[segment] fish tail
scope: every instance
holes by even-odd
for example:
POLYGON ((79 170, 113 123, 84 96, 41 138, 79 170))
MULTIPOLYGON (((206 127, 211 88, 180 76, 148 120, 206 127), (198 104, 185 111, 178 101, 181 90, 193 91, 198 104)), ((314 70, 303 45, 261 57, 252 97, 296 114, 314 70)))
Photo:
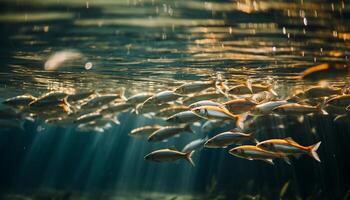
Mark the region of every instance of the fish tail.
POLYGON ((328 115, 328 112, 323 109, 324 105, 324 103, 320 103, 317 105, 316 106, 320 113, 324 115, 328 115))
POLYGON ((220 93, 226 97, 228 97, 227 90, 228 92, 228 86, 222 81, 217 81, 215 84, 216 91, 219 93, 220 93))
POLYGON ((188 161, 194 168, 195 166, 195 164, 192 159, 192 156, 195 151, 195 150, 192 151, 185 154, 187 162, 188 161))
POLYGON ((184 130, 185 130, 191 133, 195 133, 195 131, 191 128, 191 124, 187 124, 184 126, 184 130))
POLYGON ((68 112, 68 114, 72 112, 71 108, 69 107, 71 107, 67 100, 67 97, 61 100, 60 101, 59 105, 67 114, 68 112))
POLYGON ((245 84, 250 91, 252 93, 253 93, 252 84, 252 82, 248 79, 247 79, 245 84))
POLYGON ((249 133, 250 140, 257 144, 260 142, 255 138, 254 134, 255 136, 255 132, 250 132, 252 133, 249 133))
POLYGON ((275 96, 278 96, 277 92, 272 88, 272 85, 269 90, 269 92, 275 96))
POLYGON ((309 155, 319 162, 321 162, 321 161, 317 153, 317 151, 320 145, 321 145, 321 141, 319 141, 319 142, 315 144, 308 147, 309 148, 309 152, 308 155, 309 155))
POLYGON ((125 89, 126 88, 122 87, 119 95, 120 95, 121 99, 125 101, 128 99, 125 97, 125 89))

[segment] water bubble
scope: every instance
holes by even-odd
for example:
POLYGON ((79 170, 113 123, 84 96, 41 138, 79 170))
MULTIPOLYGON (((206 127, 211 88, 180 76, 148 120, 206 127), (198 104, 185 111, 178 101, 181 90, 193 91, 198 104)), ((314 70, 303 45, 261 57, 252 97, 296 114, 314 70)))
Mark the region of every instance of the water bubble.
POLYGON ((272 51, 275 52, 277 51, 275 50, 277 50, 275 46, 273 48, 272 46, 272 51))
POLYGON ((85 65, 85 69, 88 70, 90 70, 93 66, 94 65, 90 62, 87 62, 85 65))

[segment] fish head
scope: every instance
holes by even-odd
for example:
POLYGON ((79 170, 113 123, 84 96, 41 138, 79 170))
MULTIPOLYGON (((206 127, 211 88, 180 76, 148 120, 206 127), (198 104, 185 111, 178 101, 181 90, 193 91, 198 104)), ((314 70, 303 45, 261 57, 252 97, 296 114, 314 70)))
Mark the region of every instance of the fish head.
POLYGON ((190 110, 192 111, 192 112, 200 116, 207 116, 208 114, 208 110, 206 108, 202 107, 197 107, 190 110))
POLYGON ((213 147, 214 141, 211 139, 207 140, 204 144, 204 147, 208 147, 207 148, 213 147))
POLYGON ((180 120, 180 118, 179 117, 174 115, 175 116, 172 116, 166 119, 165 121, 173 123, 179 122, 180 120))
POLYGON ((230 150, 229 151, 229 152, 231 155, 240 156, 244 153, 244 149, 242 149, 237 147, 235 148, 234 148, 230 150))
POLYGON ((179 87, 174 90, 174 93, 182 94, 185 93, 184 87, 180 87, 182 86, 179 87))
POLYGON ((154 158, 154 154, 149 154, 145 156, 144 155, 144 160, 153 160, 154 158))
POLYGON ((156 136, 154 135, 150 135, 147 140, 149 141, 147 142, 154 142, 156 140, 156 136))

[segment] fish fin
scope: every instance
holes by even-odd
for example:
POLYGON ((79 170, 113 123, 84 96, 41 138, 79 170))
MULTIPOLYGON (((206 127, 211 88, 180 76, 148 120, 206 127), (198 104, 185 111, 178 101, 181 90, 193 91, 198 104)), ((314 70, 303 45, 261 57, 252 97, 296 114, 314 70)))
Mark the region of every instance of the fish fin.
POLYGON ((111 118, 111 120, 114 124, 119 125, 120 125, 120 122, 117 116, 113 117, 115 118, 111 118))
POLYGON ((280 129, 285 129, 286 128, 284 124, 281 124, 276 127, 280 129))
POLYGON ((289 160, 288 156, 284 156, 283 159, 288 165, 291 165, 290 158, 289 160))
POLYGON ((260 142, 254 137, 254 134, 256 133, 253 132, 249 134, 249 136, 251 140, 252 141, 257 144, 260 142))
POLYGON ((277 92, 271 87, 269 90, 269 92, 275 96, 275 97, 278 96, 277 92))
POLYGON ((244 114, 238 115, 238 118, 236 122, 236 126, 242 130, 244 130, 244 122, 246 119, 248 115, 247 113, 242 113, 244 114))
POLYGON ((317 130, 316 131, 316 127, 312 127, 310 131, 312 134, 316 134, 317 130))
POLYGON ((310 152, 309 150, 309 155, 319 162, 321 162, 321 161, 317 153, 317 151, 320 145, 321 145, 321 141, 319 141, 319 142, 313 145, 309 146, 310 152))
POLYGON ((274 165, 273 159, 264 159, 261 161, 263 161, 271 165, 274 165))
POLYGON ((195 164, 192 159, 192 156, 195 151, 194 149, 193 151, 186 153, 185 157, 186 155, 186 159, 194 168, 195 166, 195 164))
POLYGON ((122 100, 125 101, 128 99, 125 97, 125 90, 127 90, 123 87, 122 86, 120 93, 119 94, 122 100))
POLYGON ((191 128, 191 124, 187 124, 184 126, 184 130, 190 132, 191 133, 195 133, 193 129, 191 128))
POLYGON ((347 115, 345 114, 341 115, 336 115, 333 120, 333 122, 337 122, 337 121, 347 115))
POLYGON ((196 127, 200 127, 201 125, 201 123, 199 122, 194 122, 192 125, 196 127))
POLYGON ((300 123, 303 123, 305 119, 304 115, 301 115, 297 117, 297 121, 300 123))
POLYGON ((253 93, 252 84, 252 83, 248 78, 245 84, 250 91, 252 93, 253 93))

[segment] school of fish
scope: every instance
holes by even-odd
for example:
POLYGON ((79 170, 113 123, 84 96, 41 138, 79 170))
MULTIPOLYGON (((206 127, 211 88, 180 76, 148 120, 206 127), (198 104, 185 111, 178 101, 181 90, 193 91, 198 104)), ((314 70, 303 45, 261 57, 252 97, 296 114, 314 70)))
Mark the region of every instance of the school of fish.
POLYGON ((119 113, 127 112, 139 116, 162 119, 162 124, 152 124, 133 129, 128 135, 137 138, 143 138, 150 143, 166 142, 179 136, 184 137, 188 134, 197 134, 193 127, 200 127, 201 132, 206 133, 210 132, 213 128, 228 125, 229 129, 210 138, 208 134, 189 143, 181 151, 172 147, 156 150, 144 156, 144 160, 156 162, 171 162, 181 159, 188 161, 191 165, 196 166, 191 157, 195 151, 205 148, 228 148, 228 153, 236 157, 251 160, 260 160, 274 165, 274 159, 281 159, 290 164, 289 156, 299 157, 304 154, 321 163, 317 151, 322 141, 316 141, 308 146, 303 146, 289 137, 285 138, 272 138, 262 141, 256 140, 256 131, 249 131, 250 123, 254 123, 255 119, 269 115, 284 116, 296 116, 302 124, 304 116, 327 115, 333 117, 334 121, 339 123, 350 122, 350 97, 348 85, 322 85, 305 88, 292 88, 288 94, 280 95, 275 91, 272 83, 251 81, 247 80, 234 82, 219 80, 206 80, 183 83, 175 88, 155 93, 144 93, 130 94, 122 88, 118 92, 108 93, 93 91, 81 91, 74 93, 67 93, 59 91, 52 91, 37 97, 25 94, 6 99, 2 103, 0 111, 0 127, 5 128, 15 128, 24 129, 23 123, 28 120, 61 127, 74 126, 77 132, 103 132, 110 127, 120 124, 118 117, 119 113))

